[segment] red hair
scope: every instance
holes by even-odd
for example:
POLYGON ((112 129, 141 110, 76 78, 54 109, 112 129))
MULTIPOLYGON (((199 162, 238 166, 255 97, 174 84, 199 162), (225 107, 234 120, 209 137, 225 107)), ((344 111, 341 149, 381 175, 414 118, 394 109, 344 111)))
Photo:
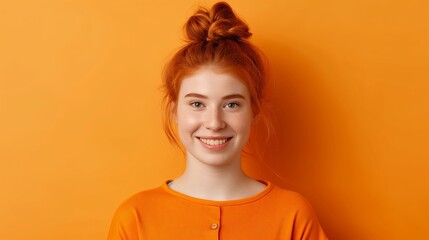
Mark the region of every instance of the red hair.
POLYGON ((171 115, 175 108, 182 80, 187 76, 192 74, 204 66, 211 65, 223 71, 236 75, 247 87, 250 93, 251 98, 252 110, 255 117, 261 111, 261 103, 265 86, 266 77, 266 73, 263 55, 259 50, 248 41, 251 35, 247 24, 237 17, 229 5, 224 2, 219 2, 210 9, 200 8, 194 15, 190 17, 185 26, 187 42, 172 58, 166 65, 163 78, 163 87, 165 92, 164 99, 165 108, 164 129, 170 141, 180 145, 172 119, 171 115))

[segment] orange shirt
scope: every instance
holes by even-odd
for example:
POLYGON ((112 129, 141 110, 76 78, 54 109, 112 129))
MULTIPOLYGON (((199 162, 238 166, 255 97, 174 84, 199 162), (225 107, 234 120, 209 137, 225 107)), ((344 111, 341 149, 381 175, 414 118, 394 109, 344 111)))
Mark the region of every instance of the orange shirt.
POLYGON ((294 192, 282 189, 267 182, 261 181, 268 185, 265 189, 257 195, 239 200, 223 201, 214 201, 195 198, 177 192, 169 188, 166 182, 160 187, 138 193, 125 201, 118 209, 114 215, 108 236, 108 240, 215 240, 221 239, 226 240, 278 240, 282 239, 301 240, 323 240, 327 239, 321 227, 313 210, 307 201, 300 195, 294 192))

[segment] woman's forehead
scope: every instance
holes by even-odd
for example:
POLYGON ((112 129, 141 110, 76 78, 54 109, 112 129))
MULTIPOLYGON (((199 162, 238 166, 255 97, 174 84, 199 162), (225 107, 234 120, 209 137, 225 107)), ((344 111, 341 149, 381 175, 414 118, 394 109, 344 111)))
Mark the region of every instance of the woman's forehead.
POLYGON ((247 88, 241 80, 234 75, 226 72, 215 71, 209 68, 204 68, 199 70, 193 74, 188 76, 183 79, 181 84, 180 91, 179 95, 183 97, 188 94, 193 93, 208 96, 215 95, 217 96, 222 95, 228 95, 239 94, 247 97, 249 93, 247 88))

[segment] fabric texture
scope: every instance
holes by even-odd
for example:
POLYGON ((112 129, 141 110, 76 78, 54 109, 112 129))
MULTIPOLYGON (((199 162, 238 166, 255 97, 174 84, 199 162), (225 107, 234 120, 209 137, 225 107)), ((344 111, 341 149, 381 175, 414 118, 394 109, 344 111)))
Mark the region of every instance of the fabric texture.
POLYGON ((177 192, 169 188, 168 181, 157 188, 138 193, 128 199, 119 206, 113 218, 107 240, 169 240, 173 239, 224 240, 287 240, 323 240, 327 239, 310 204, 299 194, 291 191, 282 189, 266 181, 260 181, 268 186, 261 192, 256 195, 239 200, 223 201, 214 201, 195 198, 177 192))

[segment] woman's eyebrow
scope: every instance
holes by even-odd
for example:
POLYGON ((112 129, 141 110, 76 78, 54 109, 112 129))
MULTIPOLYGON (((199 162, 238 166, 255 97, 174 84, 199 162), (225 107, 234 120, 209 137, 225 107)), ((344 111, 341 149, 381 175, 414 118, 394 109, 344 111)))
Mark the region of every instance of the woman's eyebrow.
POLYGON ((234 99, 238 98, 242 99, 246 99, 245 98, 243 95, 239 94, 232 94, 230 95, 229 95, 222 97, 223 100, 234 99))
MULTIPOLYGON (((227 95, 221 98, 224 100, 233 99, 239 98, 241 99, 245 99, 245 97, 243 95, 239 94, 229 94, 231 95, 227 95)), ((198 98, 207 99, 208 97, 204 95, 196 93, 189 93, 185 95, 184 98, 191 97, 198 98)))
POLYGON ((184 98, 188 97, 201 98, 205 99, 209 98, 207 96, 195 93, 188 93, 190 94, 186 94, 184 97, 184 98))

